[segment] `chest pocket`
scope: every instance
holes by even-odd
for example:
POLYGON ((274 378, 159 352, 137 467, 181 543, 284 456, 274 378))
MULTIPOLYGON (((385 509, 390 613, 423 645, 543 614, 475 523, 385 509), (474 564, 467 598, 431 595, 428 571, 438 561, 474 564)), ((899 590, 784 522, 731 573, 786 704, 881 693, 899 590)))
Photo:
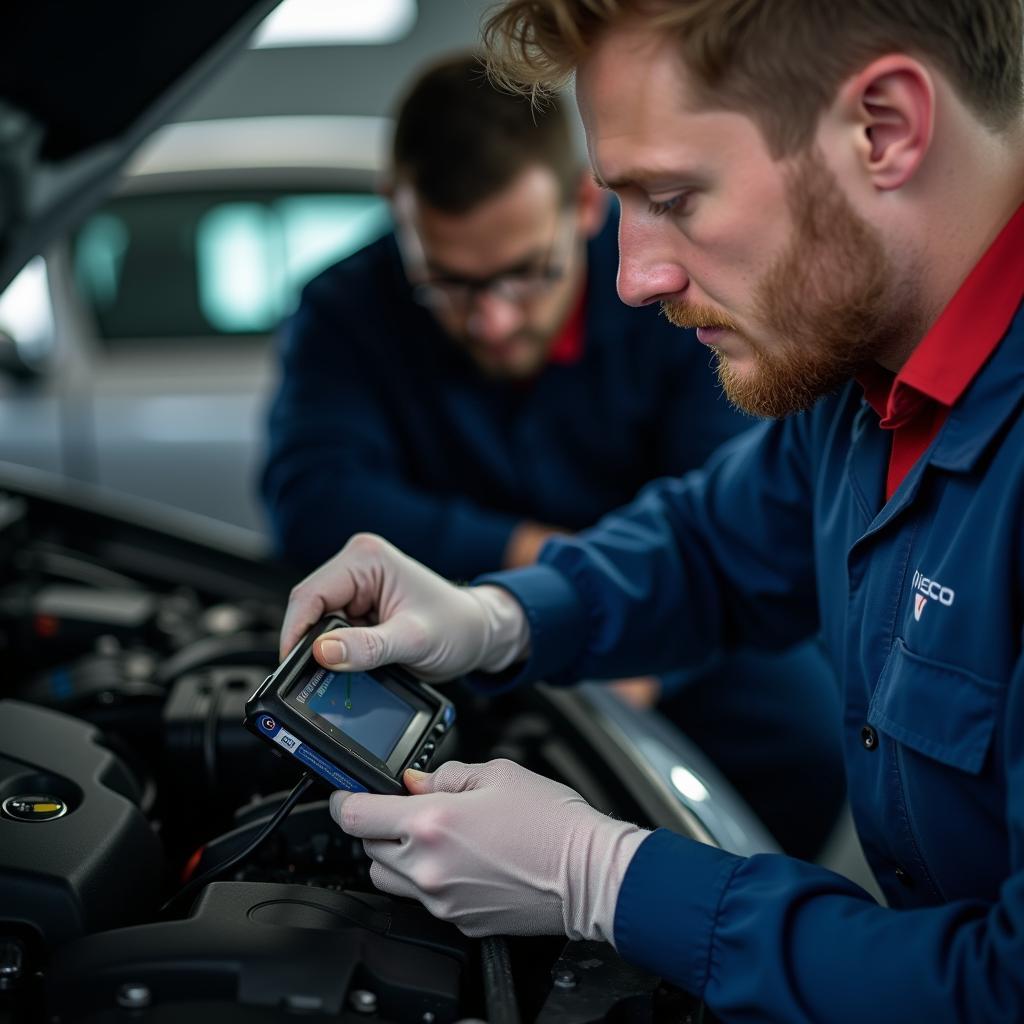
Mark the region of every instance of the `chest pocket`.
POLYGON ((884 666, 868 709, 868 722, 898 742, 939 762, 972 774, 980 772, 991 743, 1003 689, 1000 683, 981 677, 959 667, 926 658, 909 650, 902 639, 897 639, 884 666))

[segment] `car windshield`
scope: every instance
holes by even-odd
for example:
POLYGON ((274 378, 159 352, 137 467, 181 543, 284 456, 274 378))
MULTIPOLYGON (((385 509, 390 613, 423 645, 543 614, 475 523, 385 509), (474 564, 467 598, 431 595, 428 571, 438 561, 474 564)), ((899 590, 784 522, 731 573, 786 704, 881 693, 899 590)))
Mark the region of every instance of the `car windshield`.
POLYGON ((92 314, 99 338, 110 343, 172 337, 179 338, 260 334, 271 331, 294 309, 301 286, 325 266, 355 251, 387 229, 389 221, 385 200, 368 193, 260 191, 198 192, 131 195, 115 198, 85 221, 72 240, 73 271, 78 291, 92 314))

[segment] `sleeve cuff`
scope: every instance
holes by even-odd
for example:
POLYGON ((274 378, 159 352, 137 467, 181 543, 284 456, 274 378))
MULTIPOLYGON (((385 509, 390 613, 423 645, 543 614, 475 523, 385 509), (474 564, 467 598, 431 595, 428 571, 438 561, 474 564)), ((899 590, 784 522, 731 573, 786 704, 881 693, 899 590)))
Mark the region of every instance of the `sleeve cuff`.
POLYGON ((523 607, 530 629, 530 647, 527 659, 498 674, 474 673, 467 680, 476 690, 490 694, 504 692, 526 683, 541 680, 558 683, 571 681, 567 672, 582 654, 586 644, 587 628, 586 612, 573 587, 561 573, 547 565, 534 565, 519 569, 485 575, 473 581, 474 585, 486 584, 499 586, 508 591, 523 607))
POLYGON ((721 900, 743 858, 660 828, 644 840, 630 863, 619 892, 614 921, 615 948, 625 958, 673 982, 697 997, 702 997, 710 969, 713 938, 721 900))

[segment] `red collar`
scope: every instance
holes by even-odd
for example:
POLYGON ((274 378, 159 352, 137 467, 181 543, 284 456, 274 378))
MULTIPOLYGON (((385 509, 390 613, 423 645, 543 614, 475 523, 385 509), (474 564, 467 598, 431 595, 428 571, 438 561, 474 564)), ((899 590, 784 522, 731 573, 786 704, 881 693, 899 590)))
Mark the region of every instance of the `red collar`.
POLYGON ((582 358, 584 345, 585 308, 586 286, 584 286, 573 309, 554 342, 548 356, 548 364, 567 365, 574 364, 582 358))
POLYGON ((1024 295, 1024 208, 1022 204, 968 275, 954 296, 896 376, 877 366, 859 377, 866 398, 878 414, 883 428, 895 428, 913 418, 928 399, 949 409, 958 401, 1005 334, 1024 295))

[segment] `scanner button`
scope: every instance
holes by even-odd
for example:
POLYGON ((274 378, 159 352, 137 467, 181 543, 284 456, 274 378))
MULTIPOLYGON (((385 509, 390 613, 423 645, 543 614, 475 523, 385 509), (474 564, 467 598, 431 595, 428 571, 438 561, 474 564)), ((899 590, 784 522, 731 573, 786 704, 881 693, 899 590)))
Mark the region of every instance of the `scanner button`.
POLYGON ((428 757, 435 751, 436 747, 435 743, 431 741, 427 741, 421 749, 421 756, 428 757))
POLYGON ((442 722, 438 722, 433 728, 432 732, 439 738, 443 736, 446 731, 446 725, 442 722))

